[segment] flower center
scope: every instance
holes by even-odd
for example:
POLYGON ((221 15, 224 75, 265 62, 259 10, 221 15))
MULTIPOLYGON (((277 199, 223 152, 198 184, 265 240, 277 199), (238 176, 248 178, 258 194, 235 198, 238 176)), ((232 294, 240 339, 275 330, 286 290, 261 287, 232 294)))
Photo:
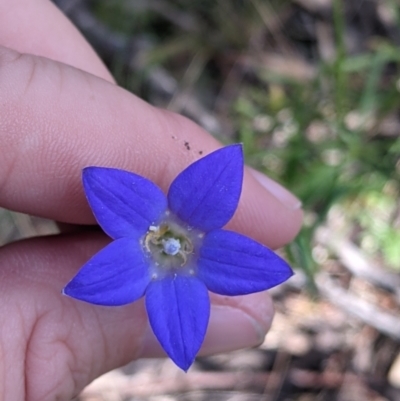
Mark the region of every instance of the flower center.
POLYGON ((154 262, 154 278, 163 277, 167 271, 171 271, 176 272, 177 270, 186 271, 190 274, 194 274, 194 267, 193 259, 195 256, 195 245, 197 246, 202 235, 195 231, 184 227, 176 221, 171 215, 167 214, 165 221, 158 226, 150 226, 148 231, 143 239, 143 246, 145 250, 154 262))

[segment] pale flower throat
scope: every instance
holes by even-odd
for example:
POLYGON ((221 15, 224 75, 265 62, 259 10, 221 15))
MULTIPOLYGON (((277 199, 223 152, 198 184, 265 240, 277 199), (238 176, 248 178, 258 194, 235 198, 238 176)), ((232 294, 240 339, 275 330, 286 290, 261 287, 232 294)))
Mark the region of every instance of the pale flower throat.
POLYGON ((174 273, 178 272, 189 274, 195 274, 195 263, 198 257, 196 251, 200 246, 205 233, 201 232, 183 224, 167 212, 164 220, 157 226, 150 226, 142 241, 143 246, 146 252, 154 261, 152 279, 158 279, 163 277, 170 272, 174 273))

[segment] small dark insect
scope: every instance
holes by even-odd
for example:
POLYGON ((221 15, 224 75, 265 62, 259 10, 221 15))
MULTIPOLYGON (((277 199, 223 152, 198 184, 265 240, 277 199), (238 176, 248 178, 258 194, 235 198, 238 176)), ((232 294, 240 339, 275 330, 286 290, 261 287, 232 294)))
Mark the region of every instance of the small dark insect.
POLYGON ((203 151, 200 151, 198 152, 200 156, 201 155, 203 154, 203 151))
POLYGON ((191 149, 188 141, 187 143, 185 140, 184 144, 187 150, 190 150, 191 149))

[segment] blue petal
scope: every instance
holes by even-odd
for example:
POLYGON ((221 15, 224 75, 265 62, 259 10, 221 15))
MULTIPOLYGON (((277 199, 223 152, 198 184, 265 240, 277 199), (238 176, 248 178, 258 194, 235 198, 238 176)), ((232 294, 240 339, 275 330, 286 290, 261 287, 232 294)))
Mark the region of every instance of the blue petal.
POLYGON ((152 282, 149 286, 146 292, 146 306, 150 324, 155 335, 158 339, 163 348, 172 360, 183 370, 187 371, 193 362, 196 355, 199 350, 205 335, 209 319, 210 305, 208 292, 204 284, 195 277, 178 275, 170 275, 161 280, 152 282))
POLYGON ((129 238, 125 238, 114 241, 95 255, 86 263, 72 280, 67 284, 62 293, 71 297, 97 305, 116 306, 130 303, 142 297, 151 279, 148 262, 137 240, 129 238))
POLYGON ((192 226, 205 232, 222 227, 231 219, 237 207, 241 192, 243 176, 243 154, 241 145, 231 145, 214 152, 192 164, 179 174, 171 185, 168 195, 170 209, 182 220, 192 226))
POLYGON ((210 291, 224 295, 242 295, 262 291, 275 286, 285 281, 292 276, 293 272, 287 263, 270 249, 251 239, 237 233, 225 230, 217 230, 207 234, 202 245, 198 262, 198 276, 205 284, 210 291))
POLYGON ((117 169, 97 167, 88 167, 83 170, 83 184, 88 201, 98 222, 105 232, 111 237, 115 239, 123 237, 141 236, 147 231, 150 225, 156 225, 167 208, 166 198, 161 189, 150 181, 140 176, 130 172, 117 169))

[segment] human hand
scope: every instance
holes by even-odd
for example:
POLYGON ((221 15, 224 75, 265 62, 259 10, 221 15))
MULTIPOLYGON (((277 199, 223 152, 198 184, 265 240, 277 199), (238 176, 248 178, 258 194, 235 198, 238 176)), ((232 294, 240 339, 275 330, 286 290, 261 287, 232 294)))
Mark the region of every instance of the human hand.
MULTIPOLYGON (((111 76, 86 42, 58 10, 49 1, 29 0, 0 0, 0 44, 7 47, 0 47, 0 206, 70 224, 86 225, 95 223, 84 196, 81 184, 81 169, 89 164, 121 168, 148 177, 165 191, 176 175, 194 160, 218 148, 220 144, 195 124, 181 116, 154 108, 133 95, 115 85, 111 76), (191 143, 190 152, 184 147, 184 141, 191 143)), ((83 264, 109 241, 102 233, 76 231, 70 234, 26 240, 0 248, 0 346, 2 357, 0 361, 0 393, 3 400, 68 400, 96 377, 135 358, 164 355, 149 330, 142 301, 120 308, 99 307, 75 301, 61 295, 61 290, 83 264)), ((246 170, 240 206, 229 227, 274 248, 285 244, 295 236, 300 227, 302 215, 299 202, 281 187, 258 173, 246 170)), ((205 354, 258 345, 262 340, 272 320, 273 310, 269 294, 260 293, 242 297, 228 298, 212 295, 212 310, 208 334, 201 353, 205 354)))

